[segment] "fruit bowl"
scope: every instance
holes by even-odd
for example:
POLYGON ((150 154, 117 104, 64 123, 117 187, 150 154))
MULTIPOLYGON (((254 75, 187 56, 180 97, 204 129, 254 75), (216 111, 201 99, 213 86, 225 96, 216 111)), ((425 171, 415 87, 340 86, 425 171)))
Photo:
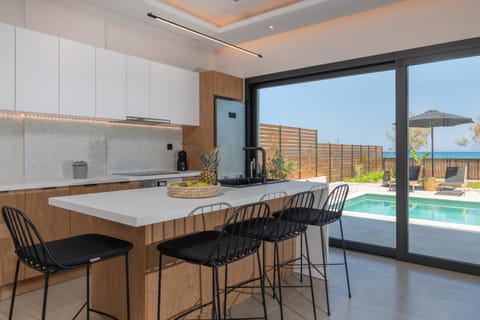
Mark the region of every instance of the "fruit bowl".
POLYGON ((215 197, 221 194, 220 188, 220 184, 212 185, 200 183, 184 182, 182 183, 174 183, 167 185, 167 194, 169 197, 190 199, 199 198, 215 197))

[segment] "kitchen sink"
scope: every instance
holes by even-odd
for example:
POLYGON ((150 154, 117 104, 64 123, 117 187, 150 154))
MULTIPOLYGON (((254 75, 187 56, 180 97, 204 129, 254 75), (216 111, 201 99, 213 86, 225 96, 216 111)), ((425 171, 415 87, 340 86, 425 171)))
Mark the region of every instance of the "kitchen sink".
MULTIPOLYGON (((245 177, 240 178, 218 179, 218 181, 222 186, 229 187, 241 188, 253 186, 257 186, 262 184, 262 179, 257 177, 253 178, 245 177)), ((275 179, 266 179, 266 184, 278 183, 283 182, 287 182, 287 180, 275 179)))

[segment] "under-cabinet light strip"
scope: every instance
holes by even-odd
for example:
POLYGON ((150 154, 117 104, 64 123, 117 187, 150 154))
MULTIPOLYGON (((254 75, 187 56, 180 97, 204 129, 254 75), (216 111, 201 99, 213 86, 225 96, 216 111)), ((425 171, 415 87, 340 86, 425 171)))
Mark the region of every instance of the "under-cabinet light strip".
POLYGON ((210 36, 200 32, 173 22, 164 18, 159 17, 152 13, 147 13, 147 17, 148 16, 156 20, 177 28, 178 28, 196 35, 204 38, 218 43, 237 50, 262 59, 262 55, 248 50, 235 45, 216 38, 210 36))
POLYGON ((22 113, 11 111, 0 111, 0 119, 23 119, 42 120, 55 121, 72 122, 90 124, 99 124, 117 126, 144 127, 152 128, 175 129, 180 129, 180 126, 170 125, 161 125, 156 126, 141 124, 124 123, 103 119, 96 119, 71 116, 54 115, 50 115, 31 113, 22 113))

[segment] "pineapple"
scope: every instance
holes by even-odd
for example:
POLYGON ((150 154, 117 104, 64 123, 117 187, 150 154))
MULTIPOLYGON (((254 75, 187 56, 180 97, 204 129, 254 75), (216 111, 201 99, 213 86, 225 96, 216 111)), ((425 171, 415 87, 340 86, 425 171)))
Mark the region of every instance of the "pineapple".
POLYGON ((216 171, 220 161, 219 152, 218 147, 207 153, 202 153, 200 158, 203 169, 200 173, 200 181, 207 183, 210 185, 216 185, 217 181, 216 171))

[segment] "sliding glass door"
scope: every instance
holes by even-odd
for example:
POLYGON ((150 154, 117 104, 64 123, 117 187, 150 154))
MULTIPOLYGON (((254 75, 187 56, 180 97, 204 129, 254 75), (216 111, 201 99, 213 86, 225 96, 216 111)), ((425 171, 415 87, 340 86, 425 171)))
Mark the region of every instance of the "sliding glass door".
POLYGON ((474 56, 412 65, 408 67, 408 91, 410 159, 410 170, 414 170, 416 166, 422 169, 420 175, 416 180, 414 188, 418 188, 420 192, 410 192, 408 211, 409 218, 408 239, 410 253, 466 263, 480 264, 480 256, 477 245, 480 240, 480 124, 471 122, 480 120, 480 56, 474 56))
MULTIPOLYGON (((401 260, 463 272, 480 274, 480 256, 477 249, 480 235, 480 38, 452 43, 404 51, 247 79, 247 98, 250 106, 247 126, 250 130, 247 137, 250 144, 257 144, 267 149, 269 174, 275 177, 329 182, 331 190, 337 183, 349 183, 350 193, 343 217, 347 248, 394 257, 401 260)), ((329 229, 331 244, 339 245, 340 231, 334 224, 329 229)))
MULTIPOLYGON (((393 249, 396 241, 396 232, 395 129, 395 73, 392 65, 381 66, 380 71, 362 70, 352 71, 350 75, 331 74, 321 79, 258 89, 259 137, 259 145, 267 150, 267 166, 270 176, 276 178, 303 179, 329 182, 331 190, 337 184, 347 182, 350 186, 350 195, 344 213, 343 224, 346 241, 393 249)), ((333 224, 329 229, 330 239, 340 239, 339 224, 333 224)))

